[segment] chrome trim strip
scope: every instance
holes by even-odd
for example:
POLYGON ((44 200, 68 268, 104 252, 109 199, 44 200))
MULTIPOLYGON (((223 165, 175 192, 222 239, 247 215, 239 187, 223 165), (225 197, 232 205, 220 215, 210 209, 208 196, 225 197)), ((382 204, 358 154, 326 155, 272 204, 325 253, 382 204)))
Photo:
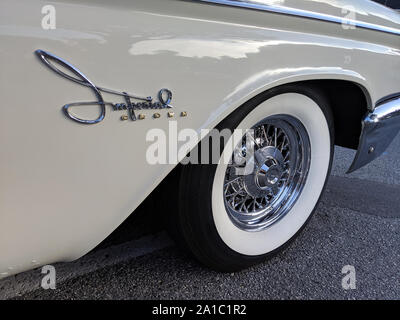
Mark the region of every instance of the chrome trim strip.
POLYGON ((400 92, 396 92, 398 93, 394 93, 384 97, 380 99, 376 102, 376 107, 389 101, 390 100, 397 99, 395 98, 400 98, 400 92))
POLYGON ((330 15, 326 14, 318 13, 310 11, 287 7, 264 4, 257 2, 253 0, 197 0, 197 1, 216 4, 257 10, 300 17, 329 22, 354 26, 365 29, 398 35, 400 35, 400 29, 393 28, 374 24, 330 15))
POLYGON ((374 111, 367 114, 362 123, 362 130, 358 150, 353 162, 348 171, 348 173, 352 172, 358 169, 372 161, 382 154, 390 144, 396 136, 400 129, 400 96, 387 101, 377 106, 374 111))

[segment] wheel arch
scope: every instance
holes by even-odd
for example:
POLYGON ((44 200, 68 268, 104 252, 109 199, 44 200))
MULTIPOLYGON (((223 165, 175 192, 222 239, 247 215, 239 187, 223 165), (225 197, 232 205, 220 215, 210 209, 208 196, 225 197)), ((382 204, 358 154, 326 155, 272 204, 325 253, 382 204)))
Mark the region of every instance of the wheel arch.
POLYGON ((335 145, 357 150, 362 127, 362 120, 366 113, 374 108, 369 91, 363 84, 355 80, 339 79, 334 76, 330 78, 326 77, 296 81, 290 81, 283 83, 277 83, 274 85, 270 85, 258 90, 254 95, 248 97, 245 101, 240 103, 236 108, 234 108, 219 121, 216 127, 226 119, 230 114, 234 112, 250 100, 257 99, 262 96, 271 91, 280 91, 280 88, 292 85, 301 85, 314 88, 323 94, 327 100, 333 114, 335 135, 335 145))

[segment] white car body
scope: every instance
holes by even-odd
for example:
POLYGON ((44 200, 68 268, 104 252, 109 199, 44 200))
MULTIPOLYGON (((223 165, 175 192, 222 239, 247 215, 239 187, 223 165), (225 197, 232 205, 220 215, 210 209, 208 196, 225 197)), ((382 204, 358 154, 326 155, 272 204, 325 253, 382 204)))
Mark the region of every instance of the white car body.
MULTIPOLYGON (((173 168, 175 164, 151 165, 146 160, 146 151, 150 143, 146 138, 147 131, 155 127, 168 131, 169 122, 165 111, 160 110, 161 118, 153 119, 151 110, 142 111, 147 117, 142 121, 120 121, 121 113, 107 108, 104 120, 94 125, 81 124, 68 119, 60 109, 64 104, 76 101, 93 101, 93 92, 57 75, 40 62, 34 53, 38 48, 52 53, 71 63, 97 85, 144 96, 156 96, 160 88, 167 88, 173 92, 172 106, 179 129, 192 128, 199 132, 203 128, 212 128, 239 106, 261 92, 286 83, 309 80, 330 79, 349 81, 362 87, 368 102, 368 109, 373 110, 378 99, 400 91, 400 14, 368 0, 323 0, 249 1, 255 8, 242 7, 247 1, 107 0, 51 1, 56 10, 56 29, 42 29, 42 8, 49 3, 38 0, 2 0, 0 4, 0 53, 1 69, 0 96, 2 100, 0 111, 0 273, 3 277, 45 264, 77 259, 95 247, 128 217, 173 168), (188 112, 186 117, 178 117, 182 111, 188 112)), ((103 92, 105 101, 122 100, 103 92)))

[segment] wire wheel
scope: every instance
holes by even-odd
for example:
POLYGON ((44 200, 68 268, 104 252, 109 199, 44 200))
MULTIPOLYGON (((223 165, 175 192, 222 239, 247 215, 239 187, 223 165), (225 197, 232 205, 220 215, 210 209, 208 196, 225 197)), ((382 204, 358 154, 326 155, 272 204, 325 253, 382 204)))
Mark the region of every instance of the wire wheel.
POLYGON ((306 181, 311 159, 310 141, 306 130, 299 120, 289 115, 275 115, 266 118, 259 122, 243 137, 241 142, 234 150, 231 161, 226 170, 224 185, 224 200, 228 215, 235 225, 245 231, 260 231, 269 227, 288 213, 299 197, 306 181))

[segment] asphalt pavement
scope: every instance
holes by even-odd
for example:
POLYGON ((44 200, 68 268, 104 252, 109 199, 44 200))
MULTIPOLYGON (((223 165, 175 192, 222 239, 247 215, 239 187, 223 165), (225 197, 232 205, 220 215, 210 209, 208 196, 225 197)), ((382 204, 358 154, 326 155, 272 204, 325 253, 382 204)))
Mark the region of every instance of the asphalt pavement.
POLYGON ((55 264, 57 275, 56 289, 43 289, 40 284, 43 276, 38 268, 0 281, 0 298, 7 299, 400 299, 400 136, 398 136, 384 155, 365 167, 349 175, 344 174, 353 159, 354 151, 337 147, 332 173, 324 196, 309 224, 300 235, 287 249, 268 261, 238 273, 222 274, 206 268, 179 250, 163 231, 161 225, 154 224, 156 214, 149 207, 143 206, 123 225, 98 247, 87 255, 75 262, 55 264), (355 289, 343 289, 343 266, 353 266, 355 271, 355 289))

